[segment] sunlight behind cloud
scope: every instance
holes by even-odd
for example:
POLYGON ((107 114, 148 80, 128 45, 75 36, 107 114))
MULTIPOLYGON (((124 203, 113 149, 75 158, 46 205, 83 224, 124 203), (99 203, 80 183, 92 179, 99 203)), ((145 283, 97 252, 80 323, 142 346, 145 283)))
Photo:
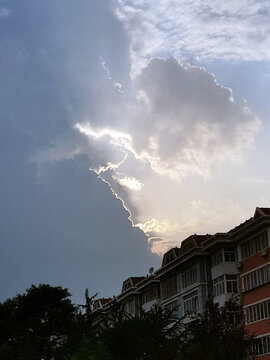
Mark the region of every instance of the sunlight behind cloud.
POLYGON ((104 128, 99 130, 95 130, 89 123, 84 124, 76 123, 74 128, 78 130, 82 133, 88 136, 99 139, 105 136, 107 136, 111 139, 112 143, 113 143, 119 146, 124 146, 128 148, 130 147, 131 140, 131 136, 128 134, 124 133, 108 128, 104 128))
POLYGON ((126 176, 126 177, 118 179, 119 184, 128 188, 131 190, 136 191, 140 191, 143 187, 143 183, 134 177, 130 177, 126 176))
MULTIPOLYGON (((153 59, 133 81, 134 93, 117 112, 120 117, 107 122, 104 127, 96 127, 90 121, 77 123, 74 128, 87 137, 94 158, 102 160, 92 169, 108 185, 117 198, 121 199, 130 216, 133 226, 139 227, 149 237, 153 252, 160 253, 167 247, 182 239, 194 231, 205 231, 207 222, 210 230, 218 231, 217 225, 224 223, 213 212, 201 194, 195 194, 195 188, 187 185, 188 179, 192 178, 196 187, 201 188, 206 187, 211 180, 214 168, 226 162, 240 164, 244 150, 250 148, 261 125, 259 118, 250 110, 247 103, 235 100, 231 89, 219 85, 212 74, 208 73, 205 69, 181 64, 175 59, 153 59), (117 149, 120 154, 116 160, 117 149), (103 149, 102 155, 99 149, 103 149)), ((233 205, 228 201, 228 208, 233 205)))
MULTIPOLYGON (((91 160, 91 170, 108 185, 114 196, 122 201, 123 206, 128 212, 133 226, 137 226, 147 234, 153 252, 159 253, 169 246, 181 240, 191 232, 205 231, 207 223, 210 231, 217 229, 217 225, 225 223, 213 211, 213 202, 203 196, 203 191, 212 180, 214 169, 225 164, 241 164, 245 151, 253 146, 254 139, 261 126, 261 122, 246 101, 235 100, 232 89, 218 84, 214 75, 203 68, 181 63, 176 58, 184 60, 191 56, 202 58, 214 58, 224 55, 224 50, 230 58, 232 52, 237 55, 231 42, 225 47, 221 34, 217 40, 208 35, 212 32, 211 23, 215 16, 222 18, 227 11, 227 5, 209 4, 211 19, 206 21, 197 8, 193 15, 193 4, 188 1, 183 1, 184 11, 174 2, 174 7, 168 7, 168 1, 158 0, 160 10, 163 6, 168 18, 159 17, 154 2, 127 2, 123 0, 119 2, 118 15, 126 29, 131 35, 130 52, 133 75, 129 86, 115 76, 110 63, 105 57, 99 57, 99 64, 104 77, 101 89, 102 99, 98 105, 98 111, 91 112, 90 108, 78 117, 74 129, 86 141, 82 144, 81 138, 72 142, 72 149, 65 153, 67 145, 61 140, 53 149, 39 152, 39 159, 58 159, 64 153, 66 158, 81 154, 87 154, 91 160), (194 26, 189 26, 192 15, 203 22, 201 42, 190 40, 199 36, 194 26), (180 24, 175 14, 180 15, 183 37, 172 33, 179 30, 180 24), (167 58, 168 49, 175 57, 167 58), (182 19, 183 11, 190 20, 182 19), (216 47, 216 41, 221 41, 220 46, 216 47), (204 47, 208 49, 207 55, 203 50, 204 47), (145 36, 140 35, 143 30, 145 36), (196 188, 201 189, 198 194, 196 188)), ((236 5, 229 10, 228 17, 238 11, 236 5)), ((227 209, 232 209, 233 205, 229 201, 227 209)), ((251 13, 258 13, 254 7, 251 13)), ((225 202, 231 196, 227 195, 225 202)))

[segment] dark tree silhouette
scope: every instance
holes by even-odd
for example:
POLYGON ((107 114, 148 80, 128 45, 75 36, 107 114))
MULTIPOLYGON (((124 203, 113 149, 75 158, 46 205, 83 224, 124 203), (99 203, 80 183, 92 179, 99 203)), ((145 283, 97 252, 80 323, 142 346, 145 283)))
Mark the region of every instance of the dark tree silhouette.
POLYGON ((78 334, 78 327, 76 321, 76 307, 71 303, 68 290, 61 287, 53 287, 44 284, 37 287, 33 285, 23 295, 19 295, 0 304, 0 358, 7 360, 11 359, 22 360, 38 360, 42 359, 47 360, 56 360, 71 353, 72 345, 75 344, 78 334))
POLYGON ((187 360, 195 359, 208 360, 243 360, 253 358, 250 351, 253 338, 247 335, 244 326, 244 317, 242 308, 235 299, 228 300, 221 309, 210 298, 205 305, 205 311, 204 315, 199 315, 195 316, 192 322, 186 327, 186 331, 182 335, 182 349, 180 359, 187 360))
POLYGON ((122 308, 115 302, 108 313, 104 315, 104 319, 101 326, 99 337, 106 346, 109 352, 114 360, 149 360, 153 359, 158 360, 174 360, 178 352, 180 343, 180 337, 181 319, 175 316, 175 311, 155 306, 148 312, 141 311, 141 317, 136 317, 126 316, 122 308))
POLYGON ((211 300, 206 303, 204 315, 195 315, 191 322, 187 324, 176 316, 176 309, 167 309, 155 305, 148 313, 140 309, 140 316, 131 317, 126 314, 122 305, 115 300, 110 303, 106 310, 93 311, 93 303, 95 296, 89 296, 88 289, 85 293, 86 305, 80 306, 83 311, 78 311, 77 307, 71 303, 69 291, 60 287, 53 287, 49 285, 31 286, 25 294, 19 295, 0 304, 0 359, 7 360, 154 360, 246 360, 252 358, 249 353, 253 339, 246 334, 244 328, 244 319, 242 307, 235 301, 230 300, 221 308, 211 300))

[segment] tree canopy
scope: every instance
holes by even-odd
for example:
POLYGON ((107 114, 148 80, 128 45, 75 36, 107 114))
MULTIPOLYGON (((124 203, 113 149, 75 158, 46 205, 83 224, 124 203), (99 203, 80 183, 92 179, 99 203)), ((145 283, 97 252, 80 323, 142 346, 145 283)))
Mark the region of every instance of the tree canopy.
POLYGON ((246 360, 252 357, 249 353, 250 346, 252 339, 245 334, 243 312, 241 307, 236 301, 230 300, 221 308, 210 299, 206 304, 204 314, 193 316, 189 322, 185 321, 176 316, 176 309, 168 309, 155 305, 150 311, 146 312, 140 309, 140 316, 127 316, 122 306, 116 301, 112 301, 106 311, 93 312, 93 304, 95 295, 90 296, 87 289, 85 293, 85 305, 79 307, 72 304, 68 290, 43 284, 38 286, 33 285, 23 294, 7 300, 0 304, 0 359, 7 360, 135 360, 228 360, 246 360))
POLYGON ((60 287, 54 287, 43 284, 38 286, 33 285, 23 294, 7 300, 0 304, 0 357, 7 360, 12 359, 18 360, 23 359, 31 360, 42 359, 46 360, 61 358, 62 355, 70 353, 72 348, 72 344, 75 339, 76 319, 76 307, 71 303, 69 291, 60 287))
POLYGON ((203 315, 197 315, 187 326, 183 335, 184 340, 181 346, 181 359, 186 360, 196 359, 205 360, 242 360, 252 358, 250 354, 251 343, 253 339, 247 335, 244 325, 244 316, 242 308, 236 300, 232 299, 225 303, 223 307, 219 308, 217 304, 210 298, 205 305, 205 311, 203 315))

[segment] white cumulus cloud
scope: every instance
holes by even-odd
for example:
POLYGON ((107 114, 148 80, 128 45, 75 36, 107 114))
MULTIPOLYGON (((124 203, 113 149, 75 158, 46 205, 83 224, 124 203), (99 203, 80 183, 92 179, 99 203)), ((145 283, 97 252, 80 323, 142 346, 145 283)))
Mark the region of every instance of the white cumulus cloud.
POLYGON ((145 159, 150 163, 152 170, 160 174, 168 175, 177 181, 190 174, 199 174, 203 176, 208 176, 211 170, 211 165, 227 156, 234 157, 239 155, 242 148, 251 143, 260 125, 259 119, 251 112, 246 103, 238 103, 234 101, 232 91, 217 84, 213 75, 201 68, 180 65, 176 60, 170 58, 166 61, 159 59, 153 59, 137 78, 136 86, 139 92, 144 94, 147 101, 139 102, 137 114, 132 120, 128 130, 132 136, 134 151, 141 158, 145 159))

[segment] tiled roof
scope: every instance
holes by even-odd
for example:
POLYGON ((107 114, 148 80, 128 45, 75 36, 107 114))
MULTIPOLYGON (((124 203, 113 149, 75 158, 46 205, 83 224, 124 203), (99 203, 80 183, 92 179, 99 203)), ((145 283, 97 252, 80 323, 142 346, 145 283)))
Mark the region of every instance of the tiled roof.
POLYGON ((141 281, 145 279, 145 277, 143 276, 141 277, 131 277, 131 281, 132 280, 134 286, 141 281))
POLYGON ((99 299, 99 300, 102 306, 106 304, 113 299, 111 298, 103 298, 99 299))
POLYGON ((177 247, 174 247, 167 251, 163 256, 162 267, 169 264, 170 263, 176 260, 180 254, 180 251, 181 249, 177 247))
POLYGON ((218 239, 220 240, 225 238, 229 236, 229 234, 227 233, 223 233, 219 232, 212 235, 205 240, 202 241, 201 245, 204 246, 210 244, 214 242, 218 239))
POLYGON ((175 252, 176 256, 179 256, 180 252, 180 248, 178 247, 174 247, 173 249, 175 252))
POLYGON ((248 224, 249 222, 250 224, 253 220, 253 217, 245 221, 239 225, 230 230, 228 233, 234 233, 238 231, 248 224))
POLYGON ((207 234, 201 235, 194 234, 193 237, 197 244, 197 245, 201 245, 201 243, 205 241, 212 236, 211 234, 207 234))
POLYGON ((270 215, 270 208, 264 208, 260 207, 259 209, 266 215, 270 215))
POLYGON ((260 217, 264 215, 270 215, 270 208, 257 207, 254 216, 247 220, 242 223, 229 231, 228 233, 234 233, 238 231, 253 221, 260 217))
POLYGON ((170 252, 174 251, 176 255, 177 256, 178 256, 180 252, 180 248, 178 247, 173 247, 175 248, 171 248, 167 251, 165 252, 163 256, 164 256, 170 252))

